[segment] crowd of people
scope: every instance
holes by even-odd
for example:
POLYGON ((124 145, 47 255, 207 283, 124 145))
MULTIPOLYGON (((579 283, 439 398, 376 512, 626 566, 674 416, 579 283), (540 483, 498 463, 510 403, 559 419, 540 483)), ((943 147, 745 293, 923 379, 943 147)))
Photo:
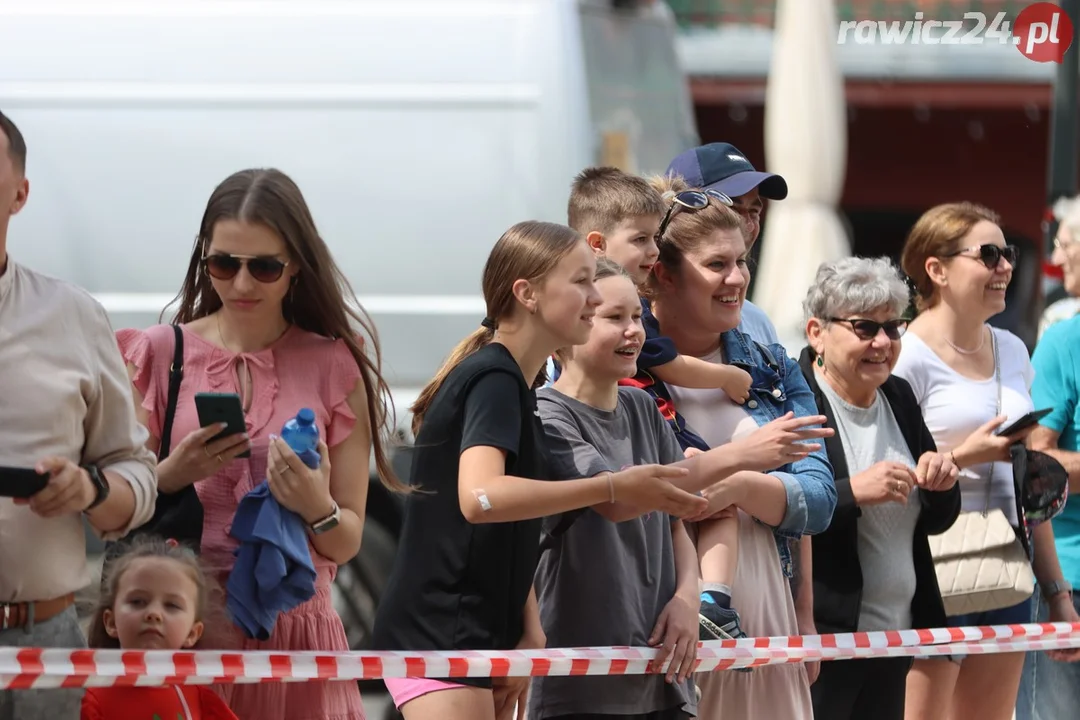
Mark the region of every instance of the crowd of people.
MULTIPOLYGON (((1065 488, 1046 493, 1053 471, 1080 475, 1080 318, 1059 317, 1042 335, 1032 359, 1020 339, 987 323, 1002 311, 1017 255, 992 210, 965 201, 932 207, 910 230, 899 268, 886 258, 847 258, 822 265, 804 303, 807 345, 797 360, 789 356, 765 314, 746 299, 751 255, 766 204, 787 196, 784 178, 758 170, 730 144, 714 143, 683 152, 661 176, 642 178, 608 167, 584 169, 571 183, 566 225, 528 220, 510 228, 495 242, 481 276, 486 315, 452 352, 411 409, 415 440, 410 478, 395 478, 389 459, 391 400, 378 363, 377 336, 320 234, 298 186, 278 170, 240 170, 212 191, 170 322, 139 330, 113 330, 104 311, 86 292, 21 265, 7 251, 9 221, 29 200, 26 142, 10 117, 0 118, 0 466, 35 470, 44 489, 0 501, 0 646, 347 651, 346 635, 329 597, 337 568, 360 552, 371 455, 383 484, 406 497, 399 552, 375 620, 372 649, 424 651, 602 646, 654 647, 667 669, 655 675, 524 678, 398 678, 384 682, 406 720, 781 718, 1010 718, 1065 718, 1080 698, 1079 650, 1007 655, 774 665, 745 671, 693 673, 700 640, 1047 621, 1080 622, 1070 583, 1080 580, 1080 511, 1064 503, 1065 488), (299 542, 310 554, 310 593, 278 609, 268 638, 253 637, 229 618, 221 589, 247 571, 233 527, 243 503, 265 483, 269 498, 304 526, 299 542), (999 515, 1034 587, 976 601, 969 588, 945 587, 935 539, 999 515), (82 518, 112 545, 88 639, 77 622, 73 594, 88 583, 82 518), (194 397, 202 393, 237 394, 246 428, 222 437, 223 425, 202 426, 194 397), (303 407, 313 410, 320 462, 305 463, 276 432, 303 407), (1051 410, 1035 423, 1003 435, 999 429, 1038 408, 1051 410)), ((302 683, 0 691, 0 720, 180 717, 267 720, 361 720, 365 712, 355 683, 302 683)), ((1080 296, 1080 210, 1064 205, 1055 253, 1071 293, 1080 296)))

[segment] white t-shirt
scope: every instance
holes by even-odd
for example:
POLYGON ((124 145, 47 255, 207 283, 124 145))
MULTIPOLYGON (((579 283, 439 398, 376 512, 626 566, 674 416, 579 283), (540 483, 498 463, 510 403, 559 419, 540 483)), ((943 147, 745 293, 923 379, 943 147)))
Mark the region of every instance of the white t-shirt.
MULTIPOLYGON (((940 452, 947 453, 957 447, 974 431, 994 417, 997 401, 997 383, 994 376, 984 380, 975 380, 963 376, 951 368, 916 333, 910 332, 903 337, 902 348, 894 373, 909 382, 920 405, 924 420, 940 452)), ((998 347, 1002 391, 1000 412, 1008 416, 1007 425, 1034 409, 1030 392, 1034 372, 1026 346, 1020 339, 1008 331, 992 328, 998 347)), ((959 477, 963 511, 983 511, 987 506, 987 481, 993 469, 990 491, 990 508, 1001 509, 1013 525, 1017 524, 1012 466, 1006 461, 978 465, 962 470, 959 477)))

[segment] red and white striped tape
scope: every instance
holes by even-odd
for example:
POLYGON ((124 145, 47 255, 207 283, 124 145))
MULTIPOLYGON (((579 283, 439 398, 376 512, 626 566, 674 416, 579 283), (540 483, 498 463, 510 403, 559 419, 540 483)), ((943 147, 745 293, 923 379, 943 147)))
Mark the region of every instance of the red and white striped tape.
MULTIPOLYGON (((80 650, 0 647, 0 689, 26 689, 228 683, 297 682, 312 680, 356 680, 395 677, 470 677, 620 675, 650 674, 665 669, 655 664, 656 649, 608 647, 515 651, 391 652, 255 652, 80 650)), ((1080 624, 1054 623, 758 638, 701 643, 696 670, 702 672, 800 662, 900 656, 925 657, 1080 648, 1080 624)))

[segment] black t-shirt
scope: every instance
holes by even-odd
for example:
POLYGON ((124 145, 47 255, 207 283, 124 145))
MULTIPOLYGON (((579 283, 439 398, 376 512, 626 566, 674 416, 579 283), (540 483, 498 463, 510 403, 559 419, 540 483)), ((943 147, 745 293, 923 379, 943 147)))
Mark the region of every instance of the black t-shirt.
MULTIPOLYGON (((467 447, 490 446, 506 450, 506 474, 535 479, 548 479, 543 456, 543 428, 537 412, 535 396, 507 348, 494 342, 468 357, 450 373, 427 412, 416 441, 410 481, 421 489, 408 497, 399 547, 392 574, 376 615, 371 648, 379 650, 499 650, 515 648, 523 632, 523 613, 538 561, 541 520, 472 525, 462 516, 458 496, 459 456, 467 447)), ((490 688, 489 678, 454 678, 455 682, 490 688)))

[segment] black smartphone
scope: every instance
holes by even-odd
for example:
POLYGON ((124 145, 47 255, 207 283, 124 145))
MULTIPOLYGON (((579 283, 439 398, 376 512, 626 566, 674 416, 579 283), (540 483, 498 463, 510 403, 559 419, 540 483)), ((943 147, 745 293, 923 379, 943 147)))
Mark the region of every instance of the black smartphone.
POLYGON ((13 498, 26 499, 31 497, 43 489, 48 484, 49 474, 41 474, 30 468, 6 467, 0 466, 0 496, 13 498))
MULTIPOLYGON (((246 425, 241 401, 239 395, 232 393, 197 393, 194 398, 201 427, 206 427, 223 422, 227 424, 226 428, 211 439, 210 443, 227 436, 246 432, 246 425)), ((236 456, 242 458, 250 457, 250 449, 236 456)))
POLYGON ((1052 412, 1053 408, 1046 408, 1029 412, 1010 425, 995 431, 995 434, 1002 436, 1008 436, 1025 430, 1038 423, 1039 420, 1052 412))

